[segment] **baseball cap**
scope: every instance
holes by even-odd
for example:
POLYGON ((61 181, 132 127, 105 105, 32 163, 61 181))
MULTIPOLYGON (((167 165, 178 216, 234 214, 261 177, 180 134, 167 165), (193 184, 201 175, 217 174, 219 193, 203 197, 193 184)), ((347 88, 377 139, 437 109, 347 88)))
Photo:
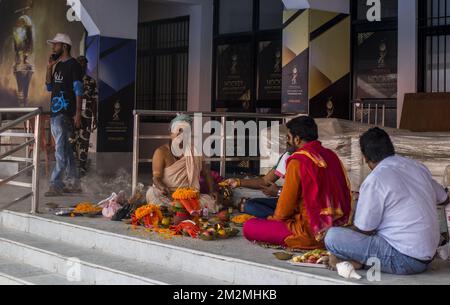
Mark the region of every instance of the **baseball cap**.
POLYGON ((72 46, 72 41, 68 34, 61 33, 57 33, 53 40, 47 40, 47 43, 50 44, 61 43, 66 44, 72 46))

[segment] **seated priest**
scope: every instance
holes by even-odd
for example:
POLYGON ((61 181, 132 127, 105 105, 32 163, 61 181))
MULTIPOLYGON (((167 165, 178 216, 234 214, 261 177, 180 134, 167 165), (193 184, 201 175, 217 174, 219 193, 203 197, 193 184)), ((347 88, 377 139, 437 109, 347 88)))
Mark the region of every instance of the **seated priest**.
MULTIPOLYGON (((172 145, 176 139, 182 139, 184 130, 191 130, 192 119, 188 115, 180 114, 170 123, 171 137, 171 141, 156 150, 153 157, 153 186, 149 188, 146 198, 148 203, 168 206, 173 201, 171 195, 179 188, 193 188, 200 191, 200 176, 203 175, 209 190, 209 194, 202 194, 200 198, 200 203, 203 208, 208 208, 209 213, 217 213, 219 209, 215 184, 208 166, 203 161, 200 153, 194 153, 194 148, 188 145, 183 147, 181 156, 175 153, 175 145, 172 145)), ((178 147, 183 145, 181 140, 178 147)))
POLYGON ((376 258, 381 265, 381 271, 385 273, 401 275, 417 274, 426 271, 437 251, 440 240, 440 228, 436 205, 449 203, 448 195, 443 187, 436 182, 427 168, 418 162, 396 155, 394 146, 388 134, 380 128, 373 128, 364 134, 360 140, 361 150, 372 172, 362 184, 354 222, 354 228, 333 228, 328 231, 325 240, 326 247, 332 255, 330 259, 330 267, 335 268, 336 264, 342 261, 350 261, 358 270, 365 265, 372 265, 376 258))
POLYGON ((293 152, 288 143, 288 151, 281 156, 277 164, 263 177, 252 179, 241 179, 233 178, 225 181, 232 189, 241 188, 259 190, 267 197, 263 198, 253 198, 246 201, 243 208, 245 213, 260 218, 266 218, 274 214, 279 196, 281 192, 281 188, 276 183, 281 180, 284 180, 286 173, 286 163, 293 152))
POLYGON ((288 141, 296 150, 288 160, 285 181, 274 215, 266 219, 252 219, 244 224, 244 236, 251 241, 272 244, 295 249, 310 250, 324 247, 323 239, 327 230, 334 226, 341 226, 348 225, 352 209, 352 203, 350 184, 343 166, 337 155, 329 149, 324 148, 318 140, 318 126, 311 117, 303 116, 290 121, 287 125, 288 131, 288 141))

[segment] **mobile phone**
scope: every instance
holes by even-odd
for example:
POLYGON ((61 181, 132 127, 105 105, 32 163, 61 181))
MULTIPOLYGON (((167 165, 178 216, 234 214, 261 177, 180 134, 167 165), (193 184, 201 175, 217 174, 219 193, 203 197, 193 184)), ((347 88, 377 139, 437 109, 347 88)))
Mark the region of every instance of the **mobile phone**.
POLYGON ((52 53, 51 58, 52 61, 56 61, 61 57, 57 54, 53 54, 52 53))

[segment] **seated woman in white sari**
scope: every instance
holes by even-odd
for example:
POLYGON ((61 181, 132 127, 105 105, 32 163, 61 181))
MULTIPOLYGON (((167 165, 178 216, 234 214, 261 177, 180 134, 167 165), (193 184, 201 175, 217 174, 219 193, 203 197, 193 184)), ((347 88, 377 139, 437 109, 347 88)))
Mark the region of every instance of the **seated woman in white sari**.
POLYGON ((193 120, 187 115, 178 115, 171 123, 171 141, 156 150, 153 157, 153 186, 148 189, 147 196, 147 202, 150 203, 169 206, 172 201, 171 196, 178 188, 192 188, 200 190, 200 175, 204 176, 209 189, 209 194, 202 194, 200 198, 200 203, 203 208, 208 208, 209 213, 216 213, 221 209, 217 202, 217 197, 216 188, 209 167, 203 162, 203 158, 198 154, 194 154, 194 149, 190 146, 185 148, 181 157, 173 153, 172 142, 182 134, 183 130, 190 129, 190 125, 193 120))

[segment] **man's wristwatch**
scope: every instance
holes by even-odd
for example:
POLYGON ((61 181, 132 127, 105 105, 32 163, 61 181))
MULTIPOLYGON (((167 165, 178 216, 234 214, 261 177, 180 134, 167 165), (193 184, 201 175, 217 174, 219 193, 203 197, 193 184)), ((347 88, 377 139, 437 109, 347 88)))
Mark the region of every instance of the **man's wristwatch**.
POLYGON ((280 197, 282 192, 282 188, 279 188, 277 195, 278 199, 280 197))

